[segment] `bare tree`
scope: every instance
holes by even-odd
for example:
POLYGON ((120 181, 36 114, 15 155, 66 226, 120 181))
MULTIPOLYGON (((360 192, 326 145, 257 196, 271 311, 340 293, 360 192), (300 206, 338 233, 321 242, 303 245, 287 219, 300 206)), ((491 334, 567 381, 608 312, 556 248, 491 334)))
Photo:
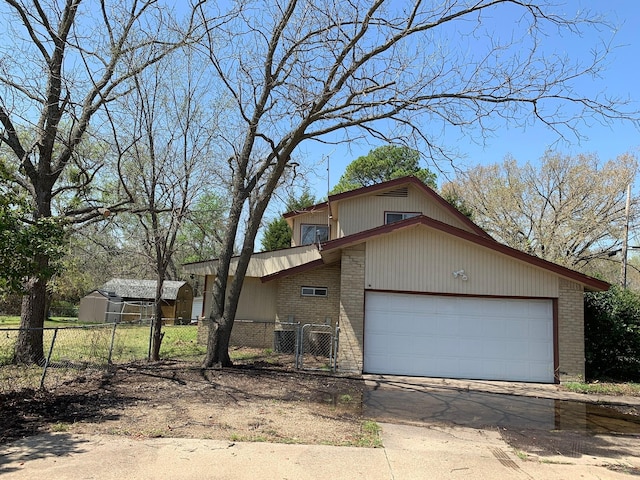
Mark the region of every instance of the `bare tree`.
MULTIPOLYGON (((550 35, 579 35, 581 28, 599 27, 592 17, 564 18, 550 2, 519 0, 450 0, 438 2, 376 0, 369 2, 357 0, 261 0, 233 2, 233 21, 210 28, 206 47, 211 65, 236 112, 227 122, 232 132, 224 137, 228 152, 227 172, 230 182, 230 213, 214 284, 208 352, 203 366, 230 365, 228 344, 243 281, 262 216, 272 195, 300 144, 307 141, 338 142, 361 136, 371 136, 392 143, 422 143, 418 148, 432 158, 447 158, 447 146, 440 144, 441 130, 446 127, 465 129, 473 127, 490 134, 493 116, 508 119, 513 126, 539 121, 562 135, 580 135, 580 127, 588 118, 606 121, 622 118, 637 120, 635 112, 626 112, 624 103, 604 97, 581 96, 575 80, 598 73, 607 51, 594 45, 592 62, 583 65, 544 49, 543 39, 550 35), (236 241, 241 249, 232 281, 227 285, 236 241), (503 13, 500 26, 511 25, 513 29, 503 36, 497 34, 496 15, 503 13), (246 218, 245 229, 240 232, 241 218, 246 218)), ((203 6, 201 15, 217 18, 232 12, 207 12, 203 6)))
POLYGON ((202 69, 192 61, 188 51, 179 57, 168 57, 134 77, 135 91, 117 104, 119 112, 114 132, 115 144, 120 147, 118 152, 120 181, 128 196, 133 199, 133 212, 137 220, 137 228, 141 233, 142 249, 156 275, 155 307, 152 331, 151 360, 159 360, 162 337, 162 301, 163 283, 167 278, 177 249, 176 240, 191 212, 194 202, 205 186, 203 160, 212 155, 211 131, 216 128, 216 111, 207 107, 202 98, 206 98, 207 80, 202 69), (123 140, 128 136, 129 142, 122 148, 123 140))
MULTIPOLYGON (((443 187, 444 191, 454 192, 472 212, 474 220, 498 241, 541 258, 593 274, 594 260, 606 259, 620 249, 625 221, 625 190, 637 175, 637 160, 629 154, 602 163, 595 155, 565 156, 549 152, 535 165, 528 162, 521 165, 509 157, 501 164, 479 166, 459 174, 457 180, 443 187)), ((633 223, 638 217, 637 202, 633 201, 630 217, 633 223)))
MULTIPOLYGON (((29 193, 32 204, 32 221, 55 216, 65 223, 82 222, 123 206, 118 200, 115 205, 104 205, 101 198, 94 198, 87 194, 88 188, 104 163, 94 158, 88 163, 78 154, 80 145, 89 132, 90 123, 96 124, 93 133, 97 133, 105 119, 100 113, 104 105, 128 93, 131 87, 131 79, 183 44, 190 27, 182 29, 175 19, 175 12, 171 12, 154 0, 141 0, 86 2, 79 0, 4 0, 0 6, 0 12, 5 29, 0 54, 0 141, 11 153, 11 181, 29 193), (54 203, 54 199, 71 191, 75 192, 74 201, 65 207, 54 203), (74 175, 62 175, 69 170, 74 170, 74 175)), ((34 329, 42 326, 46 315, 47 275, 34 274, 25 279, 20 332, 15 351, 15 362, 38 362, 43 353, 42 332, 34 329)), ((49 261, 47 254, 35 251, 39 271, 45 271, 49 261)))

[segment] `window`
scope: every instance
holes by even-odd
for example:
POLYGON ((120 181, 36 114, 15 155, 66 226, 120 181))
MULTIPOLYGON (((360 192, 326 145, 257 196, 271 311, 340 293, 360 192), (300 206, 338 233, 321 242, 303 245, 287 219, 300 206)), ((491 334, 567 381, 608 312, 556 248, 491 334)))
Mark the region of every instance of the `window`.
POLYGON ((305 286, 301 287, 301 295, 304 296, 313 296, 324 297, 328 296, 328 291, 327 287, 312 287, 305 286))
POLYGON ((328 225, 316 225, 302 224, 301 227, 301 240, 300 244, 304 245, 328 241, 329 237, 329 229, 328 225))
POLYGON ((421 214, 420 212, 385 212, 385 224, 392 223, 410 218, 415 217, 421 214))

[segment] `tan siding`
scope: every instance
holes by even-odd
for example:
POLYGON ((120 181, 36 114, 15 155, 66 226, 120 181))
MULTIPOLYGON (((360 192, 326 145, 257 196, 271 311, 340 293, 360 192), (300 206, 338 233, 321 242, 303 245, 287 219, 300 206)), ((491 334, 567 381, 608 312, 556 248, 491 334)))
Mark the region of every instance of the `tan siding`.
POLYGON ((340 203, 339 227, 340 237, 384 225, 384 211, 409 212, 419 213, 459 228, 471 231, 465 224, 440 205, 412 186, 409 186, 407 197, 387 197, 374 194, 351 199, 340 203))
MULTIPOLYGON (((252 255, 246 274, 249 277, 260 277, 271 274, 307 263, 320 258, 320 255, 315 245, 308 245, 299 247, 295 249, 286 249, 260 253, 252 255)), ((237 258, 235 258, 232 263, 230 272, 232 275, 236 272, 237 258)))
POLYGON ((417 227, 400 233, 387 235, 367 242, 365 287, 370 289, 479 295, 492 295, 554 298, 558 296, 558 276, 518 261, 490 250, 436 231, 421 227, 417 227), (454 279, 453 272, 463 270, 468 279, 465 281, 460 277, 454 279))
MULTIPOLYGON (((261 283, 260 279, 256 278, 247 277, 244 282, 239 302, 236 319, 249 320, 275 321, 276 313, 276 305, 277 285, 273 282, 261 283)), ((204 297, 204 316, 209 317, 212 305, 212 298, 213 276, 207 276, 207 287, 209 291, 205 292, 204 297)))
MULTIPOLYGON (((294 217, 292 232, 292 246, 300 246, 301 230, 301 225, 306 224, 327 225, 328 221, 329 221, 327 208, 311 213, 304 214, 294 217)), ((335 230, 335 224, 329 228, 335 230)), ((329 235, 333 235, 331 231, 329 235)))

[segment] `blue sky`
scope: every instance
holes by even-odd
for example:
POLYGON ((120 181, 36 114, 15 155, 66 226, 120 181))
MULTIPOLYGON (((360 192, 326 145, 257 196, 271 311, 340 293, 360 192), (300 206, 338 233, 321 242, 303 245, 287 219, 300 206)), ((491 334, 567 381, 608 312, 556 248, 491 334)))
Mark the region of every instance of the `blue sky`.
MULTIPOLYGON (((630 151, 640 156, 640 133, 632 123, 619 121, 608 126, 594 123, 580 130, 580 134, 588 138, 579 142, 575 139, 558 141, 558 135, 541 125, 520 129, 501 124, 497 133, 482 145, 475 144, 467 138, 460 138, 459 134, 447 134, 443 140, 446 146, 456 146, 462 157, 456 161, 457 168, 500 162, 509 153, 519 161, 537 161, 548 148, 564 154, 595 153, 604 161, 630 151)), ((609 21, 617 26, 617 31, 604 30, 577 40, 558 39, 550 38, 551 45, 559 51, 564 51, 578 59, 590 52, 584 46, 612 39, 613 50, 608 58, 609 64, 601 79, 583 81, 583 91, 590 95, 600 92, 619 97, 628 98, 636 102, 636 108, 640 111, 640 92, 638 87, 640 76, 640 0, 612 0, 607 2, 591 0, 559 0, 568 13, 587 8, 602 15, 609 21)), ((380 141, 373 140, 345 145, 323 147, 310 143, 302 146, 299 153, 308 163, 315 165, 308 179, 312 190, 319 197, 326 195, 327 185, 335 185, 349 162, 379 145, 380 141), (330 158, 330 174, 327 182, 326 158, 330 158)), ((440 164, 439 182, 446 181, 446 177, 454 175, 450 166, 440 164)), ((436 167, 429 165, 435 172, 436 167)))

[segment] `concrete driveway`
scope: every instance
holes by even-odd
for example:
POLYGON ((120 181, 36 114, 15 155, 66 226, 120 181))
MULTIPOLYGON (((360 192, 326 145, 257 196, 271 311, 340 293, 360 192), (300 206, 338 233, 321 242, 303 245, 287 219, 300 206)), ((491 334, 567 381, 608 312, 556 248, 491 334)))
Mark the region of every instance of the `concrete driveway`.
POLYGON ((499 382, 374 375, 365 375, 365 382, 368 388, 363 400, 365 416, 392 423, 432 424, 454 425, 478 428, 490 428, 529 429, 579 432, 590 435, 605 434, 640 436, 640 416, 625 415, 608 404, 631 406, 640 412, 640 398, 587 395, 564 391, 556 385, 507 382, 499 382))

